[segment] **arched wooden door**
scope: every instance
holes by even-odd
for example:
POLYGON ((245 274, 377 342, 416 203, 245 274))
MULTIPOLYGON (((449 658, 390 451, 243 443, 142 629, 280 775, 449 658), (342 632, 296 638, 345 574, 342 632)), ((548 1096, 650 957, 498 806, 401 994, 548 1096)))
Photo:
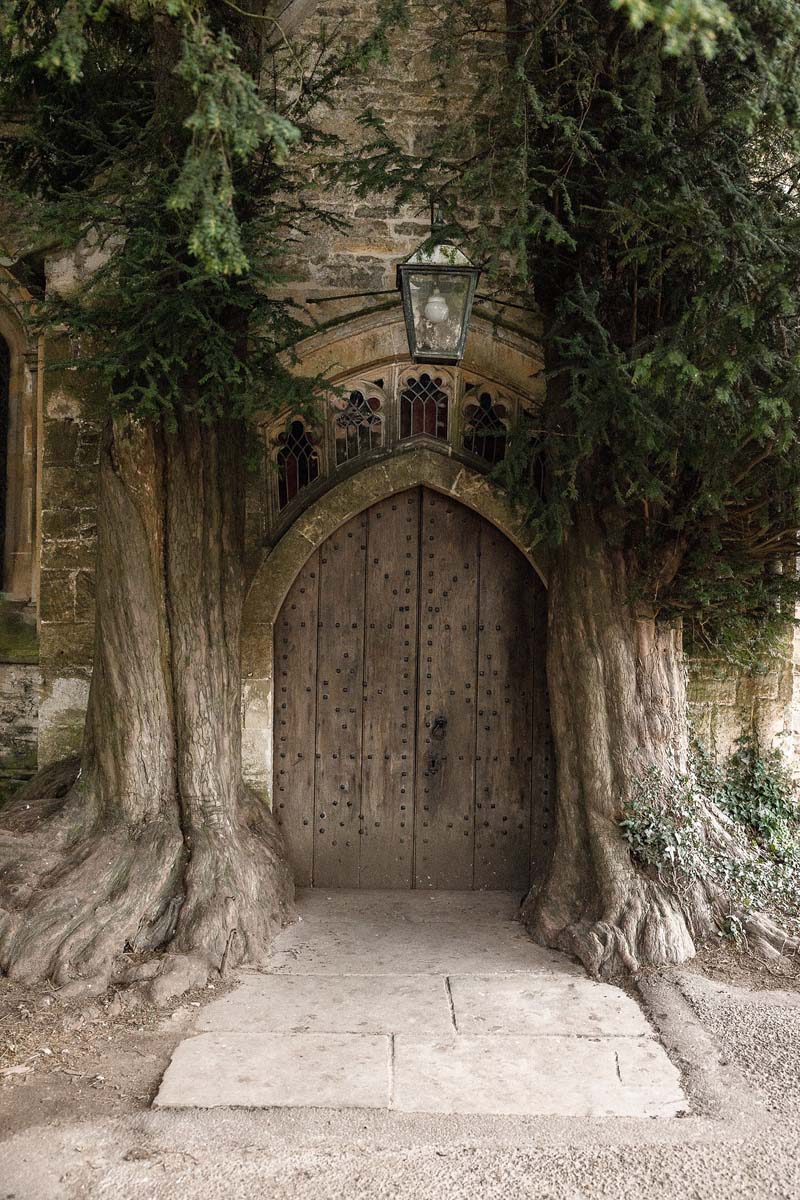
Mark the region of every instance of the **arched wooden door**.
POLYGON ((533 798, 536 792, 534 743, 536 675, 544 666, 534 661, 534 611, 539 582, 527 560, 494 526, 457 502, 423 487, 381 501, 345 524, 312 555, 285 600, 275 628, 274 806, 285 835, 298 886, 525 890, 530 878, 533 798))

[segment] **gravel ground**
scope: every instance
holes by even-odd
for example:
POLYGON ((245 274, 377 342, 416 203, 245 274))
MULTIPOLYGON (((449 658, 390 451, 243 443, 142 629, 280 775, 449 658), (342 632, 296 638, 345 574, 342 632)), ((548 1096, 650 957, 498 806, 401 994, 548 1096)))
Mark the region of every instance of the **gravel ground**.
POLYGON ((679 1129, 649 1129, 639 1122, 492 1121, 461 1118, 384 1120, 354 1112, 338 1113, 310 1110, 287 1117, 286 1113, 216 1112, 140 1118, 62 1128, 42 1146, 41 1130, 17 1137, 8 1148, 4 1169, 4 1195, 19 1200, 90 1197, 105 1200, 239 1200, 268 1196, 272 1200, 395 1200, 408 1198, 498 1200, 518 1197, 563 1200, 609 1197, 619 1200, 798 1200, 797 1127, 769 1135, 739 1136, 710 1122, 685 1119, 679 1129))
POLYGON ((75 1058, 67 1076, 43 1057, 32 1075, 7 1079, 0 1089, 0 1126, 8 1132, 0 1147, 0 1200, 360 1200, 608 1200, 799 1200, 800 1184, 800 992, 756 989, 684 969, 651 978, 649 1014, 675 1061, 688 1068, 683 1078, 697 1115, 675 1120, 582 1120, 428 1116, 370 1111, 282 1110, 261 1111, 157 1112, 147 1106, 171 1047, 185 1032, 194 1010, 185 1004, 153 1025, 149 1019, 115 1026, 105 1008, 94 1035, 81 1034, 95 1055, 103 1044, 102 1082, 86 1083, 100 1060, 75 1058))
POLYGON ((676 981, 701 1022, 723 1049, 725 1055, 739 1070, 767 1110, 788 1120, 800 1122, 800 992, 775 990, 755 991, 723 983, 696 973, 680 972, 676 981))

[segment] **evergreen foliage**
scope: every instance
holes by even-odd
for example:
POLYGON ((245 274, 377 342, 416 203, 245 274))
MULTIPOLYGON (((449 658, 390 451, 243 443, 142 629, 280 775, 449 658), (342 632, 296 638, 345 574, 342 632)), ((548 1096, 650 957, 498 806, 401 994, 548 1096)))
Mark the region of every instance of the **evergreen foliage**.
POLYGON ((427 191, 446 204, 453 224, 504 294, 537 306, 545 351, 546 402, 529 429, 517 431, 513 454, 499 473, 540 538, 557 546, 581 505, 597 511, 611 545, 624 552, 632 600, 657 613, 686 615, 699 641, 750 640, 792 614, 797 582, 793 566, 798 518, 800 385, 798 308, 800 129, 800 9, 788 0, 738 0, 734 3, 639 3, 632 0, 512 0, 503 22, 496 6, 467 0, 441 4, 436 50, 444 84, 458 69, 480 69, 485 82, 482 100, 423 156, 412 156, 371 113, 364 117, 370 140, 349 175, 365 194, 383 185, 402 202, 427 191))
POLYGON ((793 610, 798 486, 800 482, 797 287, 800 235, 797 206, 800 14, 789 0, 597 0, 510 0, 505 8, 478 0, 447 0, 431 11, 439 27, 430 53, 445 88, 457 69, 480 72, 483 94, 420 156, 397 144, 373 114, 364 115, 367 146, 353 157, 314 125, 343 74, 389 52, 389 30, 412 17, 402 0, 377 5, 375 30, 364 44, 344 51, 322 34, 315 50, 286 46, 265 8, 246 15, 230 0, 40 1, 3 0, 0 76, 3 109, 18 119, 0 143, 0 180, 6 210, 17 210, 10 238, 19 258, 83 241, 107 259, 76 295, 41 311, 71 331, 113 407, 153 418, 183 404, 210 417, 243 415, 266 402, 309 404, 316 384, 290 378, 277 356, 303 332, 296 310, 268 298, 280 279, 287 229, 297 238, 315 222, 337 220, 311 203, 300 157, 291 148, 322 149, 364 196, 387 188, 399 203, 435 194, 498 288, 539 309, 545 353, 547 403, 530 428, 520 428, 500 477, 540 538, 558 545, 580 504, 597 509, 611 544, 625 553, 632 600, 664 614, 683 614, 699 642, 763 643, 793 610), (269 94, 258 80, 265 53, 276 65, 269 94))
POLYGON ((396 17, 391 4, 380 7, 372 34, 360 45, 344 47, 322 29, 312 43, 289 47, 263 3, 241 8, 230 0, 103 0, 1 0, 0 105, 16 118, 0 139, 0 197, 9 258, 17 260, 19 272, 59 247, 92 252, 93 268, 75 292, 37 305, 37 321, 67 330, 70 361, 94 372, 99 409, 171 421, 180 406, 211 420, 289 404, 297 410, 310 406, 320 382, 291 375, 282 356, 306 329, 292 303, 274 299, 287 247, 316 225, 337 220, 310 200, 305 173, 309 154, 337 145, 336 136, 321 132, 316 117, 331 106, 340 80, 386 51, 386 31, 396 17))

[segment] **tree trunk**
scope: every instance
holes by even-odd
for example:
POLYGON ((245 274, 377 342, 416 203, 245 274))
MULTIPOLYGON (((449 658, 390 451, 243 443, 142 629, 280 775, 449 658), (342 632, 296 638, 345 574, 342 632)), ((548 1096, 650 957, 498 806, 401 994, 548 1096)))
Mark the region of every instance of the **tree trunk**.
POLYGON ((689 884, 679 893, 659 880, 646 876, 634 865, 618 825, 626 803, 646 769, 654 767, 666 778, 686 768, 688 742, 685 679, 680 629, 631 606, 623 554, 613 549, 597 516, 583 508, 554 556, 549 588, 547 668, 558 783, 555 851, 546 885, 526 906, 525 918, 538 939, 576 954, 591 973, 607 975, 645 965, 680 962, 694 955, 695 941, 715 924, 713 901, 702 888, 689 884))
POLYGON ((129 953, 169 946, 167 969, 195 982, 227 963, 262 957, 291 905, 292 884, 276 829, 266 808, 246 792, 242 782, 239 641, 242 603, 243 505, 242 427, 233 423, 203 424, 194 416, 181 416, 175 431, 119 419, 106 426, 101 452, 98 524, 96 645, 83 751, 78 776, 67 791, 45 774, 40 787, 29 788, 3 812, 0 828, 0 967, 18 979, 90 980, 96 985, 130 974, 129 953))

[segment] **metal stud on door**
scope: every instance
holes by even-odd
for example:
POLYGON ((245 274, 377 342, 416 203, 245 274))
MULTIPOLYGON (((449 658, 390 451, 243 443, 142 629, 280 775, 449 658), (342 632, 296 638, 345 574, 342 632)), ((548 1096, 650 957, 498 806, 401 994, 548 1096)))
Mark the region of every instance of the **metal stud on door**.
POLYGON ((361 887, 406 888, 412 886, 416 687, 417 666, 419 526, 420 493, 416 489, 376 504, 368 512, 363 705, 362 811, 360 870, 359 879, 361 887))
POLYGON ((418 690, 416 820, 415 825, 415 885, 422 888, 472 889, 473 883, 475 702, 478 589, 478 550, 480 518, 456 502, 432 492, 422 492, 420 596, 420 665, 418 690))

